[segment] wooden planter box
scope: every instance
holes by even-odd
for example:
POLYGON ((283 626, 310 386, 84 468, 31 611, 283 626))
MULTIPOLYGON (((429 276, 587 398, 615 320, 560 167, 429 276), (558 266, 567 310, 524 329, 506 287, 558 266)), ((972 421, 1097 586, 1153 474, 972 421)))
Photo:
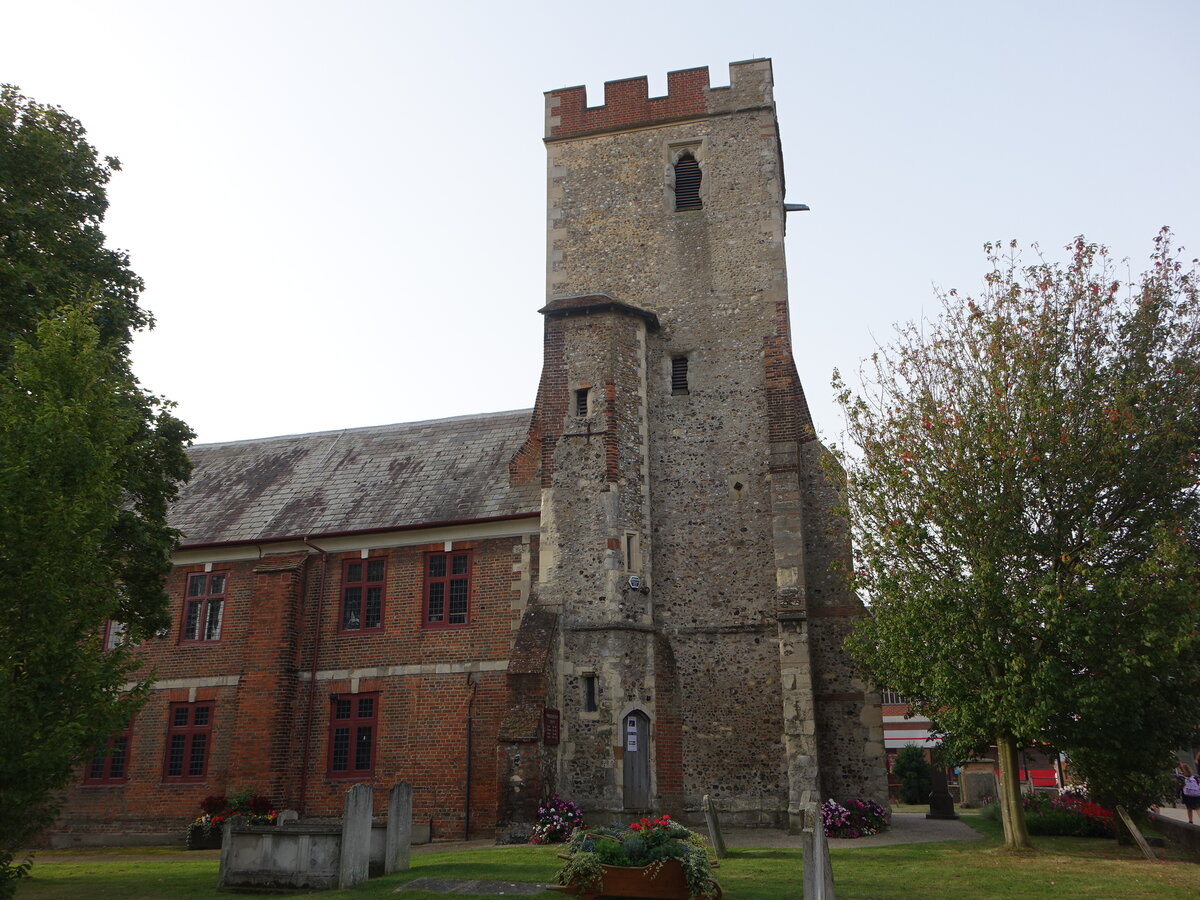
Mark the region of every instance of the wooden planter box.
MULTIPOLYGON (((649 876, 647 867, 632 867, 602 866, 604 872, 601 885, 585 889, 575 885, 555 886, 554 890, 575 894, 585 900, 595 900, 599 897, 626 898, 638 898, 642 900, 688 900, 689 894, 682 866, 679 861, 671 859, 665 862, 654 877, 649 876)), ((715 889, 711 894, 699 895, 695 900, 721 900, 724 891, 714 881, 715 889)))

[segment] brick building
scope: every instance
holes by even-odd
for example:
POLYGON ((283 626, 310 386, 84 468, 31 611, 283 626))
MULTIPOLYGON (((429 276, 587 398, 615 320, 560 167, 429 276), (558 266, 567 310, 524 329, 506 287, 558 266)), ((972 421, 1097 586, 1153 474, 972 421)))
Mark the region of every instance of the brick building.
POLYGON ((710 793, 733 822, 784 826, 804 795, 887 799, 880 702, 851 671, 840 642, 862 606, 834 575, 849 559, 848 538, 831 512, 838 494, 825 469, 793 361, 784 254, 784 182, 769 60, 732 64, 730 87, 709 88, 706 68, 670 73, 668 96, 649 99, 644 77, 606 84, 604 105, 589 108, 583 87, 546 94, 548 170, 547 296, 542 380, 533 410, 194 447, 195 474, 171 512, 184 537, 168 587, 175 619, 172 631, 139 648, 157 679, 152 698, 119 741, 125 751, 86 766, 58 825, 62 837, 99 832, 179 833, 204 796, 250 787, 308 815, 334 815, 348 782, 413 783, 417 823, 428 823, 434 839, 484 835, 531 821, 538 799, 555 789, 600 816, 659 809, 687 819, 710 793))

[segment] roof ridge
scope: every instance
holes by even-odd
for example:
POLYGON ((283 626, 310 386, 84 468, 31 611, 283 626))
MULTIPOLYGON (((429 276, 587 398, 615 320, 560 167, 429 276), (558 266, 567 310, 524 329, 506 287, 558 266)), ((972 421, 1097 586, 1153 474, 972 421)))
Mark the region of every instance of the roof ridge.
POLYGON ((533 408, 525 408, 492 412, 469 414, 440 418, 333 429, 322 431, 304 432, 239 439, 230 441, 198 443, 191 445, 191 449, 262 443, 279 440, 333 436, 403 427, 456 422, 522 414, 529 415, 533 413, 533 408))

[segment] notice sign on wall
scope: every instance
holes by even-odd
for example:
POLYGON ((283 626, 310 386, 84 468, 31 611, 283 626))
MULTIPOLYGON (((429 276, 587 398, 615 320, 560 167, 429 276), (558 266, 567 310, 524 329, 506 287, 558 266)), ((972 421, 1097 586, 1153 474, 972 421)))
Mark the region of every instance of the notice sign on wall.
POLYGON ((560 742, 560 711, 556 709, 545 708, 543 711, 543 724, 542 722, 543 742, 546 745, 558 745, 560 742))

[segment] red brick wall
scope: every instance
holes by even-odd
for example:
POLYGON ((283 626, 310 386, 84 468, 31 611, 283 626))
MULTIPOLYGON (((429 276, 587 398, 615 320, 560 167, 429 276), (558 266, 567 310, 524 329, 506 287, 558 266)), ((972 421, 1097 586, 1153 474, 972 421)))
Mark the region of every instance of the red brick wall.
MULTIPOLYGON (((69 788, 58 832, 173 832, 181 839, 204 797, 249 788, 269 795, 278 808, 302 808, 310 816, 338 816, 349 781, 327 778, 330 693, 351 693, 350 679, 309 681, 315 647, 314 628, 319 608, 321 635, 317 671, 412 665, 464 664, 508 659, 516 615, 513 570, 520 539, 502 538, 453 545, 473 551, 469 625, 435 630, 423 627, 423 551, 444 549, 442 544, 371 551, 387 560, 382 632, 339 634, 342 555, 330 554, 323 578, 320 556, 300 554, 214 565, 212 570, 229 572, 220 641, 181 645, 179 635, 186 575, 204 570, 202 565, 175 568, 167 583, 174 623, 167 637, 149 640, 138 650, 159 680, 240 677, 237 686, 196 687, 195 699, 215 702, 207 778, 198 784, 165 784, 162 780, 169 703, 189 700, 189 688, 156 689, 134 722, 127 781, 124 785, 69 788), (307 798, 299 795, 307 757, 307 798)), ((387 788, 400 779, 413 784, 415 821, 432 822, 435 839, 462 838, 467 769, 466 746, 468 706, 472 713, 471 831, 490 834, 496 820, 496 740, 505 694, 505 671, 363 677, 357 691, 380 691, 374 780, 377 815, 386 812, 387 788)))
POLYGON ((670 640, 660 633, 655 640, 655 658, 657 697, 657 716, 655 724, 656 773, 659 802, 664 810, 682 810, 684 805, 683 726, 680 704, 678 671, 670 640))
POLYGON ((554 471, 554 452, 563 430, 562 423, 568 407, 568 393, 567 374, 563 355, 565 343, 561 329, 553 327, 553 320, 547 319, 544 324, 544 354, 543 367, 527 440, 508 465, 512 483, 526 483, 539 475, 541 487, 551 487, 554 471))
POLYGON ((709 85, 709 72, 707 66, 668 73, 668 93, 666 97, 648 98, 648 80, 645 76, 606 82, 604 105, 588 108, 585 87, 572 87, 549 92, 548 96, 558 101, 555 113, 561 121, 549 129, 548 137, 560 137, 616 128, 623 128, 703 114, 707 111, 706 91, 709 85))

